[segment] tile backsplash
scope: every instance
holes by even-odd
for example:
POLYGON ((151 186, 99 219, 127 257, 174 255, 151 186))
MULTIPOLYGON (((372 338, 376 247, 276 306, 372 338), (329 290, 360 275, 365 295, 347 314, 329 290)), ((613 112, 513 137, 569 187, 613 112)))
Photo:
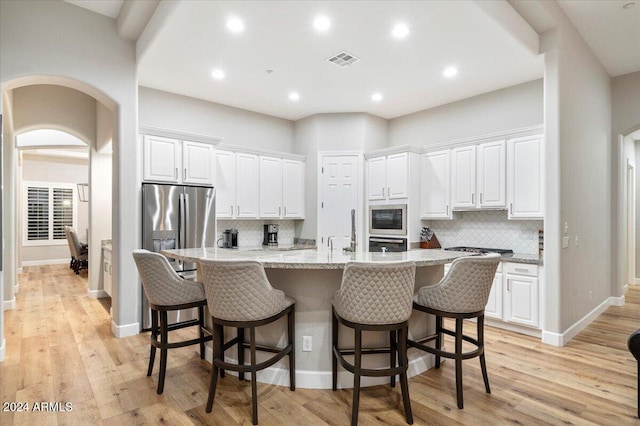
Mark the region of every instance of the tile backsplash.
POLYGON ((454 220, 449 221, 439 220, 423 221, 423 226, 429 226, 435 233, 442 247, 464 246, 511 249, 516 253, 538 254, 538 231, 543 228, 543 221, 520 221, 508 220, 506 211, 480 211, 454 212, 454 220))
POLYGON ((289 245, 294 243, 295 223, 293 220, 217 220, 217 240, 221 238, 225 229, 234 228, 238 230, 238 246, 242 247, 257 246, 262 245, 263 240, 264 224, 279 224, 278 239, 278 244, 289 245))

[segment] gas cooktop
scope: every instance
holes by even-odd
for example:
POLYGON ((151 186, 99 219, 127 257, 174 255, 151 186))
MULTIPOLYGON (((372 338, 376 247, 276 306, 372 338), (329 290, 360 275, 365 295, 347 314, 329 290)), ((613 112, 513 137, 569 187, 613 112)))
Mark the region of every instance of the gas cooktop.
POLYGON ((443 250, 459 251, 473 253, 488 253, 509 254, 513 254, 513 250, 507 249, 482 248, 478 247, 470 247, 461 246, 457 247, 448 247, 443 250))

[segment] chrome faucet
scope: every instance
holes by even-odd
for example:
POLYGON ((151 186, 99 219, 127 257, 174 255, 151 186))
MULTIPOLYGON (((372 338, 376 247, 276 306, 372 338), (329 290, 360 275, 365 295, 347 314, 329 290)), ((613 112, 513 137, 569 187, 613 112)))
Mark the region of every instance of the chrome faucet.
POLYGON ((350 246, 342 249, 346 252, 355 252, 357 247, 356 238, 356 218, 355 220, 356 211, 355 209, 351 209, 351 235, 350 246))
POLYGON ((333 239, 337 237, 334 236, 329 236, 327 242, 327 247, 329 247, 330 251, 333 251, 333 239))

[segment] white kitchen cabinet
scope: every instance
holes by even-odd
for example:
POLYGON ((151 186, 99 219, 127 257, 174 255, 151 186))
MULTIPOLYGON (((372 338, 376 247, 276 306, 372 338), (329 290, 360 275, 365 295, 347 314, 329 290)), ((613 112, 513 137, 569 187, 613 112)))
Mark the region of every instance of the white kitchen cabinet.
POLYGON ((485 316, 490 318, 503 319, 503 276, 502 267, 503 263, 500 263, 495 274, 492 286, 485 309, 485 316))
POLYGON ((409 168, 408 157, 408 153, 398 153, 382 157, 372 158, 367 161, 367 176, 368 200, 384 200, 408 198, 409 192, 409 177, 408 172, 409 168))
POLYGON ((283 209, 282 216, 285 218, 297 218, 301 219, 305 217, 305 163, 302 161, 283 159, 283 179, 282 183, 283 191, 282 199, 283 209))
POLYGON ((522 138, 510 139, 507 143, 507 189, 508 215, 509 219, 528 219, 539 220, 544 219, 543 172, 543 141, 542 136, 531 136, 522 138))
POLYGON ((260 183, 258 155, 243 153, 235 153, 236 189, 235 197, 236 213, 235 217, 240 218, 259 218, 260 183))
POLYGON ((452 168, 452 209, 474 209, 476 206, 475 193, 476 195, 476 146, 466 146, 453 149, 451 154, 452 168))
POLYGON ((452 149, 452 204, 454 209, 459 210, 486 209, 500 209, 506 207, 506 156, 505 141, 495 141, 476 145, 460 147, 452 149))
POLYGON ((503 319, 509 322, 539 328, 539 307, 538 296, 539 288, 538 267, 534 265, 514 263, 506 263, 504 269, 504 312, 503 319))
POLYGON ((484 143, 477 146, 477 163, 476 199, 478 208, 506 208, 506 146, 505 141, 496 141, 494 142, 484 143))
POLYGON ((282 201, 283 199, 283 163, 281 158, 264 156, 260 156, 259 176, 260 186, 260 200, 259 204, 260 210, 260 217, 269 218, 280 218, 283 213, 282 201))
POLYGON ((143 181, 149 181, 207 185, 213 185, 214 171, 214 145, 150 135, 143 135, 143 181))
POLYGON ((440 151, 423 154, 421 158, 421 198, 420 215, 422 219, 452 219, 451 198, 451 172, 450 168, 451 150, 440 151))
POLYGON ((112 261, 111 257, 112 250, 103 248, 102 250, 103 254, 102 271, 103 285, 103 289, 110 298, 112 294, 112 261))
POLYGON ((235 176, 236 178, 235 167, 235 156, 233 152, 227 151, 217 150, 215 154, 216 161, 216 165, 215 169, 216 173, 215 183, 216 193, 216 218, 233 218, 236 211, 235 195, 236 191, 235 176))

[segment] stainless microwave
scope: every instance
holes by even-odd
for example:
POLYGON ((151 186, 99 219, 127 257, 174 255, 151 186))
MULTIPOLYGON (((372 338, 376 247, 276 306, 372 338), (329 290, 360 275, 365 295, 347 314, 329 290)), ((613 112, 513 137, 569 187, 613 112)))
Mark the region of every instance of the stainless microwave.
POLYGON ((397 205, 378 205, 370 206, 369 213, 369 234, 374 235, 388 235, 407 236, 407 204, 399 204, 397 205))

